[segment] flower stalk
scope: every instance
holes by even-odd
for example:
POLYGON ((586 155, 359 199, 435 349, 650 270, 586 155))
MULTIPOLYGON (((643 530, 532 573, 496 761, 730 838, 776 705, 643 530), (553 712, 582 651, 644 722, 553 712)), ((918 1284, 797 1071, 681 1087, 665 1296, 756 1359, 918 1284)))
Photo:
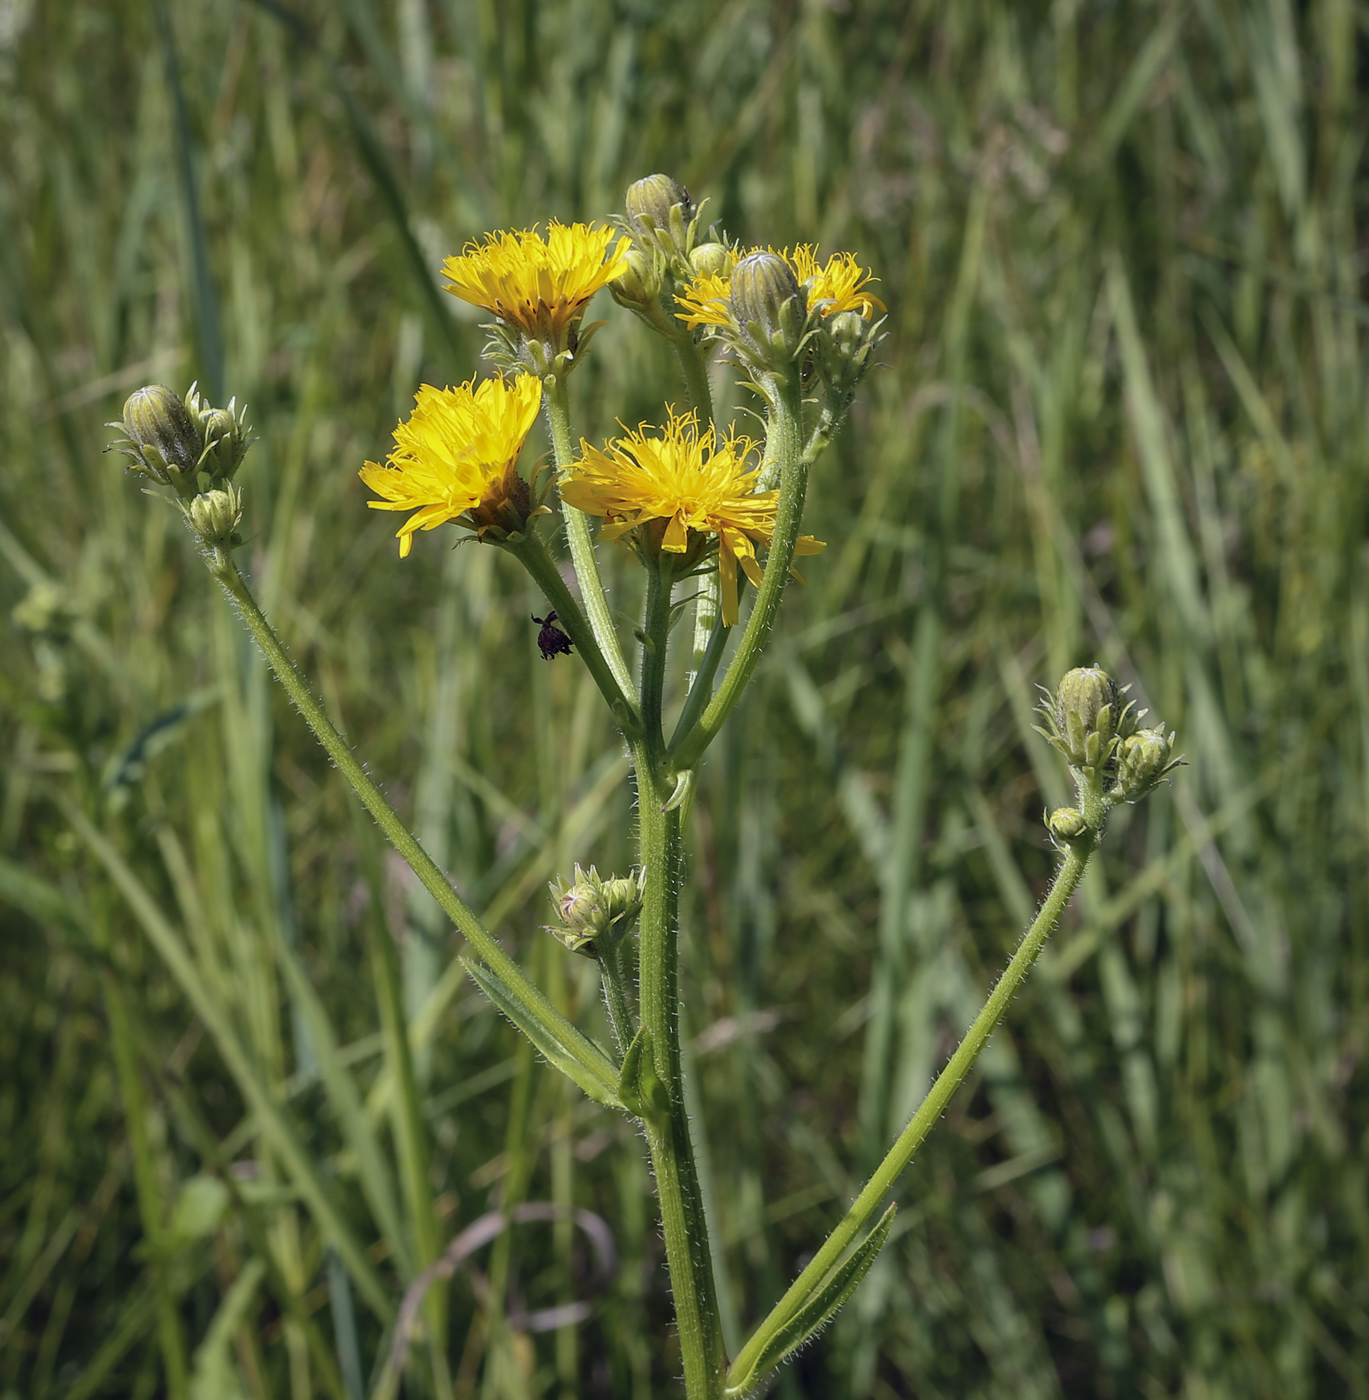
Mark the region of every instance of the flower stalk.
MULTIPOLYGON (((588 621, 597 647, 621 692, 626 696, 633 695, 633 684, 613 622, 594 549, 588 518, 584 513, 563 502, 561 507, 572 561, 588 621)), ((549 375, 544 386, 544 403, 557 467, 564 471, 570 467, 575 457, 564 376, 549 375)))
POLYGON ((800 389, 797 372, 769 379, 771 409, 767 442, 779 467, 779 494, 775 527, 757 597, 736 651, 715 694, 710 698, 699 719, 672 745, 671 760, 676 772, 695 768, 743 694, 768 641, 793 564, 802 520, 807 478, 803 454, 800 389))

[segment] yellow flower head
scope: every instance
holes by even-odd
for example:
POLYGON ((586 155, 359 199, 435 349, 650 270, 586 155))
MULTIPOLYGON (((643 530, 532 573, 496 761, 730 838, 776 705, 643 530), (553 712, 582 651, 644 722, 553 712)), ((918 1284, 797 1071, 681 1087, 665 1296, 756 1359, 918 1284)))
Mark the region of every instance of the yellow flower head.
MULTIPOLYGON (((561 498, 572 507, 605 518, 602 539, 613 540, 629 535, 646 552, 682 554, 692 563, 715 535, 717 539, 723 623, 729 627, 738 621, 737 564, 757 586, 762 578, 755 545, 768 545, 775 530, 777 491, 756 492, 757 467, 748 464, 755 444, 732 432, 719 443, 711 426, 701 437, 693 411, 679 416, 672 411, 664 429, 649 430, 647 424, 607 444, 602 451, 581 440, 582 455, 561 485, 561 498)), ((813 554, 825 547, 808 535, 798 541, 797 553, 813 554)))
POLYGON ((862 268, 851 253, 841 252, 832 255, 825 264, 818 261, 814 245, 797 245, 792 252, 782 249, 781 254, 794 270, 796 278, 807 290, 809 307, 818 310, 825 317, 848 311, 856 311, 867 320, 886 310, 884 303, 862 289, 874 278, 862 268))
MULTIPOLYGON (((881 301, 862 289, 873 279, 850 253, 836 253, 825 264, 818 262, 813 245, 798 245, 792 250, 778 250, 778 255, 788 263, 800 285, 806 289, 808 306, 825 317, 849 310, 856 311, 867 320, 886 309, 881 301)), ((691 327, 706 326, 726 327, 730 325, 730 278, 739 257, 733 254, 730 265, 722 272, 697 276, 676 300, 684 310, 676 315, 691 327)))
POLYGON ((440 390, 424 384, 417 393, 415 410, 394 432, 395 446, 384 466, 368 461, 360 474, 367 486, 385 499, 368 501, 370 508, 414 512, 398 529, 401 559, 410 553, 413 534, 454 520, 483 537, 491 531, 496 539, 524 527, 531 512, 528 484, 517 474, 516 461, 541 404, 542 382, 534 375, 519 375, 511 381, 500 378, 440 390))
POLYGON ((568 334, 597 291, 626 272, 630 239, 605 226, 551 222, 545 240, 536 229, 488 234, 483 244, 469 243, 460 255, 447 258, 442 269, 451 284, 445 289, 460 299, 487 310, 528 337, 566 349, 568 334))

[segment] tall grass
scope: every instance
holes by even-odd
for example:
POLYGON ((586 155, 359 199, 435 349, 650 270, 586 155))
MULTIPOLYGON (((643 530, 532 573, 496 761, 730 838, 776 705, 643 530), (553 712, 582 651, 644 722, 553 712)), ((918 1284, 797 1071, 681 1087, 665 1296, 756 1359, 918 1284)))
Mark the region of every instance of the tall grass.
MULTIPOLYGON (((402 880, 206 580, 173 513, 145 499, 101 451, 124 393, 151 379, 246 398, 261 439, 242 475, 254 541, 242 557, 298 660, 443 868, 569 1014, 599 1025, 592 970, 539 934, 546 879, 575 860, 627 864, 625 765, 579 671, 536 657, 533 596, 492 551, 425 544, 403 566, 355 480, 421 382, 469 378, 483 336, 435 283, 440 258, 486 228, 614 213, 629 179, 670 170, 739 235, 858 251, 892 310, 886 363, 813 482, 808 527, 830 543, 782 613, 783 637, 707 768, 697 806, 684 970, 696 1116, 732 1341, 763 1313, 919 1098, 1028 921, 1051 864, 1038 814, 1064 781, 1030 724, 1035 685, 1096 658, 1180 731, 1190 767, 1114 833, 1071 918, 903 1187, 895 1240, 835 1327, 778 1380, 779 1396, 1298 1396, 1369 1393, 1364 1074, 1369 717, 1362 13, 1347 0, 1041 5, 628 4, 471 0, 226 5, 0 5, 0 627, 0 910, 0 1392, 8 1396, 361 1396, 379 1375, 401 1289, 453 1236, 493 1210, 538 1204, 436 1291, 405 1385, 487 1397, 671 1395, 676 1384, 660 1243, 639 1141, 543 1067, 464 981, 438 912, 402 880), (616 1259, 600 1269, 572 1210, 607 1222, 616 1259)), ((573 405, 587 437, 681 392, 642 331, 611 307, 573 405)), ((638 585, 625 565, 609 578, 626 611, 638 585)))

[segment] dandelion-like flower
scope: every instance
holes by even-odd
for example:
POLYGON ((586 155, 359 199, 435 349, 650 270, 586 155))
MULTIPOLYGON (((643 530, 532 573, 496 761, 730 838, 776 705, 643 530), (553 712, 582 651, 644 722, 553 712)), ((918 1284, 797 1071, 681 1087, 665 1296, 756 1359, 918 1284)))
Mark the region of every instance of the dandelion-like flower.
POLYGON ((781 254, 794 270, 797 279, 807 292, 809 308, 828 318, 845 311, 855 311, 867 320, 886 310, 884 303, 863 289, 873 280, 873 276, 859 265, 852 253, 836 252, 824 263, 819 263, 814 245, 797 245, 792 252, 782 249, 781 254))
MULTIPOLYGON (((882 301, 863 289, 874 279, 849 252, 838 252, 823 263, 817 257, 814 245, 798 245, 792 250, 778 250, 778 255, 788 264, 800 286, 804 288, 809 309, 826 318, 844 311, 855 311, 868 320, 886 309, 882 301)), ((691 327, 704 326, 728 327, 731 323, 730 281, 739 257, 730 251, 730 264, 721 271, 711 271, 697 276, 676 300, 683 310, 676 315, 691 327)))
POLYGON ((488 234, 483 243, 470 242, 460 255, 447 258, 442 269, 451 284, 445 289, 458 298, 488 311, 528 339, 555 347, 555 353, 575 349, 571 334, 595 293, 627 271, 630 239, 605 226, 551 222, 545 240, 536 229, 488 234))
POLYGON ((535 375, 520 375, 511 380, 500 378, 440 390, 424 384, 417 393, 415 410, 394 432, 395 446, 384 465, 368 461, 360 474, 366 485, 384 499, 368 501, 370 508, 414 512, 397 531, 401 559, 411 552, 413 534, 451 521, 464 525, 479 537, 500 540, 523 529, 531 513, 529 485, 516 472, 517 459, 540 406, 543 385, 535 375))
MULTIPOLYGON (((700 436, 695 413, 672 414, 663 429, 640 428, 597 449, 582 440, 582 454, 560 487, 562 499, 573 507, 604 518, 603 540, 629 538, 646 554, 654 556, 663 551, 682 556, 687 565, 698 560, 716 537, 723 623, 731 627, 738 619, 737 564, 757 586, 762 579, 755 546, 769 545, 775 528, 778 491, 756 492, 757 467, 750 464, 754 443, 731 432, 719 442, 712 427, 700 436)), ((815 554, 825 546, 809 535, 798 539, 796 553, 815 554)))

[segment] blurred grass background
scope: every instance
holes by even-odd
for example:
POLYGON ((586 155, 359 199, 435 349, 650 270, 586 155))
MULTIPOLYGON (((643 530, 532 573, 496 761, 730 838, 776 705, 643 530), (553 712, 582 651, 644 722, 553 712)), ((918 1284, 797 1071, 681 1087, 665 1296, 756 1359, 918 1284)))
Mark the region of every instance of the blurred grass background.
MULTIPOLYGON (((0 1396, 362 1397, 382 1375, 402 1290, 449 1239, 493 1210, 527 1204, 526 1219, 457 1269, 411 1349, 405 1395, 633 1397, 677 1394, 663 1261, 639 1139, 540 1065, 453 969, 451 936, 386 855, 217 597, 174 513, 144 498, 103 449, 124 395, 147 380, 245 399, 261 439, 244 466, 246 568, 291 649, 441 864, 560 1002, 602 1034, 592 969, 539 934, 546 879, 575 860, 625 866, 630 817, 623 758, 578 668, 536 657, 535 596, 503 557, 427 535, 404 564, 356 478, 423 381, 457 383, 475 373, 482 332, 435 280, 442 257, 489 228, 616 213, 627 182, 659 168, 680 177, 737 238, 851 249, 881 277, 891 333, 850 426, 816 472, 807 526, 830 544, 786 602, 776 648, 708 764, 696 815, 685 951, 694 1090, 732 1343, 761 1316, 918 1099, 998 972, 1050 874, 1040 810, 1065 798, 1064 774, 1030 726, 1035 686, 1097 659, 1179 733, 1191 766, 1143 808, 1116 815, 1102 861, 971 1082, 904 1180, 895 1238, 853 1304, 775 1385, 780 1397, 1290 1397, 1369 1394, 1365 1065, 1369 642, 1366 537, 1365 7, 1359 0, 911 4, 738 0, 347 0, 343 3, 0 2, 0 779, 0 1396), (589 1248, 595 1215, 613 1232, 613 1259, 589 1248)), ((668 360, 605 298, 608 325, 572 386, 578 430, 592 437, 681 396, 668 360)), ((622 558, 609 571, 625 612, 637 583, 622 558)))

